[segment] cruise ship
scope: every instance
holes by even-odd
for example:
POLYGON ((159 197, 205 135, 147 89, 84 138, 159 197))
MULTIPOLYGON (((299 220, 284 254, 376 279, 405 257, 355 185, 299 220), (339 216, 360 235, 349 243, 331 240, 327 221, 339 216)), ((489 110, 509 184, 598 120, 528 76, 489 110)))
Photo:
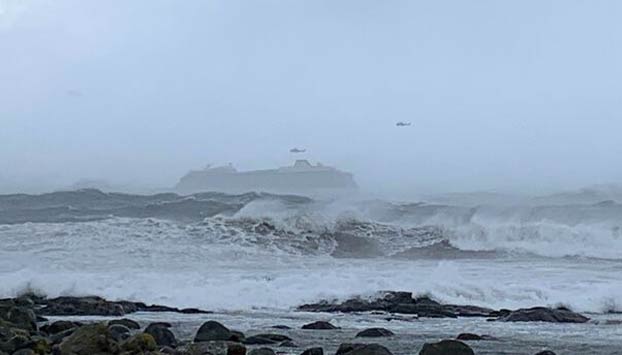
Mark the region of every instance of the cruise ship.
POLYGON ((356 190, 357 186, 351 173, 344 172, 332 167, 325 166, 319 163, 315 165, 306 160, 298 160, 291 166, 274 169, 247 171, 238 171, 230 164, 226 166, 212 167, 196 171, 191 171, 181 178, 176 187, 177 191, 184 194, 191 193, 211 191, 230 193, 258 192, 287 193, 308 195, 341 193, 356 190))

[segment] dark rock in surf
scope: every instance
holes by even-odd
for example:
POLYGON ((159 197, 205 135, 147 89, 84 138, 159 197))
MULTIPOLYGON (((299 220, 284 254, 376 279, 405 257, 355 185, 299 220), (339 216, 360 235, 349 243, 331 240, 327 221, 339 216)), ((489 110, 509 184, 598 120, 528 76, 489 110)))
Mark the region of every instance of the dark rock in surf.
POLYGON ((392 355, 392 353, 386 348, 378 344, 360 344, 356 343, 352 344, 348 343, 345 343, 340 345, 335 355, 392 355))
POLYGON ((208 321, 203 324, 199 329, 194 339, 195 342, 220 341, 225 341, 230 339, 231 335, 231 331, 223 325, 215 321, 208 321))
POLYGON ((238 343, 227 341, 206 341, 190 344, 182 353, 185 355, 204 355, 208 354, 217 355, 246 355, 246 347, 243 345, 238 343))
POLYGON ((284 325, 277 325, 270 327, 274 329, 288 330, 292 329, 291 327, 284 325))
POLYGON ((108 323, 109 327, 111 325, 115 325, 117 324, 122 325, 132 330, 137 330, 141 328, 138 322, 132 320, 130 319, 124 318, 122 319, 118 319, 109 321, 108 323))
POLYGON ((230 330, 230 334, 231 334, 228 340, 234 342, 240 342, 244 341, 245 337, 245 334, 239 331, 234 330, 230 330))
POLYGON ((548 350, 544 350, 546 351, 542 351, 535 354, 536 355, 556 355, 556 353, 553 353, 555 352, 548 350))
POLYGON ((322 321, 316 321, 302 326, 302 329, 324 330, 330 330, 339 329, 339 327, 337 327, 328 322, 322 321))
POLYGON ((251 355, 276 355, 276 353, 272 349, 263 347, 265 348, 260 348, 251 350, 248 354, 251 355))
POLYGON ((362 331, 356 334, 356 337, 389 337, 395 335, 393 332, 387 329, 383 328, 370 328, 362 331))
POLYGON ((323 348, 319 347, 313 347, 315 348, 310 348, 304 351, 301 355, 324 355, 324 353, 323 348))
POLYGON ((411 292, 396 292, 391 291, 380 293, 378 298, 374 299, 353 298, 340 303, 325 301, 314 304, 309 304, 298 307, 299 310, 313 312, 341 312, 345 313, 358 312, 367 312, 380 311, 394 313, 411 314, 415 314, 419 317, 442 318, 471 317, 489 317, 494 310, 482 307, 442 304, 425 296, 413 298, 411 292))
POLYGON ((259 335, 250 336, 243 340, 243 343, 249 345, 262 345, 275 344, 280 343, 286 341, 291 341, 292 339, 287 336, 278 334, 257 334, 259 335))
POLYGON ((283 341, 279 346, 279 347, 296 348, 298 347, 298 345, 292 341, 283 341))
POLYGON ((557 308, 555 309, 543 307, 534 307, 532 308, 515 310, 505 316, 498 319, 498 320, 508 322, 534 322, 539 321, 543 322, 564 323, 584 323, 589 321, 590 319, 578 313, 573 312, 566 308, 557 308))
POLYGON ((460 333, 456 338, 457 340, 468 341, 472 341, 491 340, 497 340, 493 337, 488 335, 479 335, 471 333, 460 333))
POLYGON ((470 347, 464 343, 460 341, 454 340, 443 340, 436 343, 426 343, 423 347, 419 353, 419 355, 474 355, 474 351, 470 347))
POLYGON ((162 346, 166 346, 174 348, 177 346, 177 341, 175 335, 169 330, 170 324, 156 323, 152 323, 146 327, 144 333, 151 335, 155 341, 157 345, 162 346))

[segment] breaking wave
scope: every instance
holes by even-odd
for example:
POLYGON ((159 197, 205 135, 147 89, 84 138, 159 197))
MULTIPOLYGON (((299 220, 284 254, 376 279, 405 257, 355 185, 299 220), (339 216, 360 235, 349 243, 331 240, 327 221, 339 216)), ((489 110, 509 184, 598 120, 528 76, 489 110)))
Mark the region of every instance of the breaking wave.
POLYGON ((381 290, 406 290, 430 294, 445 302, 473 304, 497 308, 565 304, 584 311, 601 312, 622 309, 622 239, 620 235, 620 207, 616 204, 577 206, 493 208, 418 204, 397 204, 384 201, 314 201, 302 197, 258 194, 239 195, 205 194, 183 197, 172 194, 137 196, 104 193, 89 190, 66 195, 62 193, 35 198, 25 195, 0 196, 0 242, 0 297, 13 295, 26 288, 39 289, 50 295, 74 294, 95 294, 111 298, 123 298, 186 307, 199 307, 213 309, 286 308, 323 298, 344 297, 381 290))

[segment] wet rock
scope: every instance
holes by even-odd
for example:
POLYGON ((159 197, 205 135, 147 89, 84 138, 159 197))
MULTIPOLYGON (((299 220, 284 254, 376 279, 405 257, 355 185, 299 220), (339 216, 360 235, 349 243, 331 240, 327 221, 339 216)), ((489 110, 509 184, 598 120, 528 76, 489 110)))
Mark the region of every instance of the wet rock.
POLYGON ((94 296, 86 297, 60 297, 52 299, 44 299, 37 302, 43 306, 37 313, 43 315, 66 316, 72 315, 79 316, 87 316, 91 315, 100 316, 122 316, 129 313, 138 312, 164 312, 187 313, 210 313, 207 311, 192 309, 181 310, 177 308, 158 305, 147 305, 141 302, 119 301, 109 301, 100 297, 94 296))
MULTIPOLYGON (((157 348, 156 340, 148 333, 141 333, 131 337, 125 341, 121 344, 121 348, 123 351, 130 352, 134 354, 142 354, 146 351, 155 351, 157 348)), ((119 324, 114 326, 120 326, 119 324)))
POLYGON ((393 332, 387 329, 383 328, 369 328, 357 333, 356 337, 387 337, 392 336, 395 334, 393 332))
POLYGON ((464 343, 460 341, 454 340, 443 340, 437 343, 426 343, 423 347, 419 353, 419 355, 474 355, 474 351, 470 347, 464 343))
POLYGON ((538 352, 538 353, 534 355, 556 355, 556 353, 553 353, 555 352, 548 350, 546 350, 544 351, 538 352))
POLYGON ((155 340, 156 344, 160 346, 166 346, 175 348, 177 345, 177 341, 175 335, 169 330, 170 324, 156 323, 152 323, 148 325, 144 332, 151 335, 155 340))
POLYGON ((302 330, 303 329, 326 330, 339 329, 339 327, 337 327, 328 322, 324 321, 316 321, 302 326, 302 330))
POLYGON ((584 323, 589 321, 590 319, 578 313, 573 312, 566 308, 557 308, 555 309, 543 307, 534 307, 527 309, 521 309, 511 312, 506 316, 498 319, 501 321, 510 322, 531 322, 535 321, 561 323, 584 323))
POLYGON ((287 330, 292 329, 291 327, 284 325, 274 325, 276 326, 272 326, 271 328, 276 329, 287 330))
POLYGON ((15 335, 8 340, 4 342, 0 343, 0 350, 5 352, 11 354, 16 351, 23 348, 28 348, 32 344, 32 340, 28 337, 24 335, 15 335))
POLYGON ((371 299, 355 298, 339 303, 324 301, 314 304, 301 305, 298 310, 313 312, 341 312, 345 313, 358 312, 372 312, 376 311, 393 313, 414 314, 420 317, 446 318, 467 317, 489 317, 494 310, 481 307, 466 305, 450 305, 442 304, 433 300, 428 297, 423 297, 413 298, 411 292, 401 292, 388 291, 379 294, 376 299, 371 299))
POLYGON ((227 349, 227 355, 245 355, 247 350, 246 347, 240 344, 233 343, 229 343, 227 349))
POLYGON ((238 343, 227 341, 206 341, 204 342, 194 343, 189 345, 184 353, 190 355, 202 355, 206 354, 219 355, 246 355, 246 347, 238 343))
POLYGON ((231 334, 228 340, 234 342, 243 342, 245 338, 245 336, 242 332, 234 330, 230 330, 230 334, 231 334))
POLYGON ((199 329, 194 339, 195 342, 218 341, 225 341, 231 338, 231 331, 223 325, 215 321, 208 321, 203 324, 199 329))
POLYGON ((126 327, 131 330, 137 330, 141 328, 138 322, 135 321, 130 319, 124 318, 120 319, 118 319, 109 321, 107 325, 113 325, 117 324, 122 325, 126 327))
POLYGON ((16 306, 8 309, 4 314, 4 319, 9 322, 14 324, 16 327, 30 331, 34 331, 37 330, 37 319, 35 314, 33 310, 29 308, 16 306))
POLYGON ((37 355, 37 354, 34 350, 30 349, 21 349, 11 354, 14 355, 37 355))
POLYGON ((479 335, 471 333, 462 333, 457 336, 456 340, 471 341, 492 340, 497 340, 493 337, 488 335, 479 335))
POLYGON ((120 324, 112 324, 114 325, 109 325, 108 328, 112 335, 115 340, 120 342, 130 337, 130 329, 120 324))
POLYGON ((275 344, 280 343, 286 341, 291 341, 292 339, 287 336, 278 334, 260 334, 252 336, 244 339, 243 343, 249 345, 260 345, 275 344))
POLYGON ((77 329, 69 336, 63 340, 59 347, 60 353, 62 355, 89 355, 113 353, 117 353, 119 349, 117 344, 106 325, 102 324, 91 324, 89 325, 85 325, 77 329))
POLYGON ((79 322, 68 321, 64 320, 59 320, 61 321, 56 321, 50 324, 45 325, 40 328, 41 331, 51 335, 57 334, 70 329, 77 328, 83 324, 79 322))
POLYGON ((315 348, 311 348, 304 351, 301 355, 323 355, 324 353, 323 348, 319 347, 313 347, 315 348))
POLYGON ((296 348, 299 346, 296 344, 292 341, 284 341, 278 346, 281 347, 296 348))
POLYGON ((263 347, 265 348, 260 348, 251 350, 248 354, 251 355, 276 355, 276 354, 272 349, 263 347))
POLYGON ((345 343, 341 344, 336 353, 336 355, 392 355, 392 353, 386 348, 378 344, 355 344, 345 343))

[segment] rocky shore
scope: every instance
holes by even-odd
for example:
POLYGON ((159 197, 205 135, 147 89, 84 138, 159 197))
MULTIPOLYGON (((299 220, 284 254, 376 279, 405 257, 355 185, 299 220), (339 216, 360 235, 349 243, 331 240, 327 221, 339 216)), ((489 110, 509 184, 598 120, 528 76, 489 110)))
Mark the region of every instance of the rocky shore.
MULTIPOLYGON (((50 299, 32 294, 27 294, 16 298, 0 300, 0 355, 40 355, 47 354, 70 355, 118 354, 133 355, 145 354, 216 355, 269 355, 281 353, 311 355, 323 355, 325 346, 321 342, 312 347, 301 347, 296 343, 304 339, 295 339, 288 335, 292 328, 284 325, 274 325, 269 331, 255 334, 245 334, 214 320, 203 322, 190 339, 179 339, 172 330, 172 324, 164 320, 143 325, 122 316, 137 312, 168 312, 161 315, 174 313, 204 315, 209 318, 210 312, 198 309, 185 309, 125 301, 111 301, 98 297, 62 297, 50 299), (105 321, 78 321, 65 319, 50 321, 45 317, 63 318, 69 316, 103 316, 111 318, 105 321)), ((376 298, 355 298, 342 302, 323 301, 318 303, 300 306, 297 311, 314 312, 338 312, 343 313, 366 312, 392 319, 483 317, 491 321, 506 322, 534 322, 583 323, 589 321, 587 317, 564 308, 549 308, 541 307, 513 310, 494 310, 475 306, 442 304, 427 297, 414 297, 408 292, 384 292, 376 298)), ((393 330, 377 327, 357 331, 352 342, 339 344, 335 355, 389 355, 393 353, 383 344, 397 336, 393 330)), ((428 342, 418 349, 410 349, 408 353, 417 353, 421 355, 461 355, 476 354, 470 345, 474 342, 496 342, 496 338, 492 335, 464 333, 449 339, 428 342)), ((341 331, 338 327, 327 321, 317 321, 299 325, 299 330, 310 336, 317 334, 323 335, 341 331)), ((552 351, 543 351, 538 355, 552 355, 552 351)))

